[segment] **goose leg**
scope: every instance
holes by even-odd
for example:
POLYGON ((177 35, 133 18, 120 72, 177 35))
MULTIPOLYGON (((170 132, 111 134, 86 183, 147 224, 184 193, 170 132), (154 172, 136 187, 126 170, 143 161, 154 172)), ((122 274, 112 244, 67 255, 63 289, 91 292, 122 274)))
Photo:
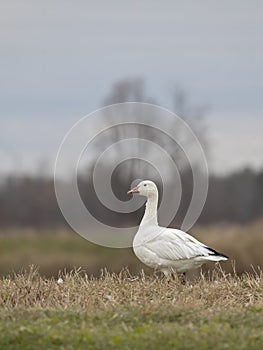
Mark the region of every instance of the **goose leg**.
POLYGON ((186 273, 185 272, 181 274, 180 275, 179 279, 182 285, 185 285, 186 283, 186 273))

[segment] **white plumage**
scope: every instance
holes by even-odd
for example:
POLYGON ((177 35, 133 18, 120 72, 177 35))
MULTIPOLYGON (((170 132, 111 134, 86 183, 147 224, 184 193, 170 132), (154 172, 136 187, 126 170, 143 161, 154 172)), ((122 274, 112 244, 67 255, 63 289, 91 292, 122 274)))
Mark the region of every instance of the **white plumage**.
POLYGON ((162 227, 158 225, 157 216, 158 194, 158 189, 154 182, 146 180, 139 183, 139 185, 127 193, 137 193, 147 197, 145 212, 133 242, 133 248, 136 256, 146 265, 162 272, 167 275, 174 271, 181 273, 200 267, 204 263, 208 261, 219 261, 228 259, 226 256, 208 247, 190 235, 180 230, 176 229, 162 227))

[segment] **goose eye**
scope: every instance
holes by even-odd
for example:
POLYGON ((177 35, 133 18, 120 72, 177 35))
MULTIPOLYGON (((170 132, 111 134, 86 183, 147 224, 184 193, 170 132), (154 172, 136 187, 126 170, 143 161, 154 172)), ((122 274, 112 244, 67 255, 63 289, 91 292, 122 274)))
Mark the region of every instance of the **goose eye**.
POLYGON ((146 184, 144 184, 144 187, 148 185, 146 184))

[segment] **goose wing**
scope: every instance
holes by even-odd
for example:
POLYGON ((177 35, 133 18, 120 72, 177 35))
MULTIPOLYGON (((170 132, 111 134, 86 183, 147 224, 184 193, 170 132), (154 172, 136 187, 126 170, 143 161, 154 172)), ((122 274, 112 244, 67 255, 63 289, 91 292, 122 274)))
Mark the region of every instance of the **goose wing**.
POLYGON ((196 257, 203 256, 216 255, 214 254, 220 255, 216 251, 212 250, 202 243, 190 235, 180 230, 167 228, 164 228, 159 235, 156 235, 154 239, 153 239, 147 243, 147 247, 153 252, 161 259, 170 260, 191 259, 196 257))

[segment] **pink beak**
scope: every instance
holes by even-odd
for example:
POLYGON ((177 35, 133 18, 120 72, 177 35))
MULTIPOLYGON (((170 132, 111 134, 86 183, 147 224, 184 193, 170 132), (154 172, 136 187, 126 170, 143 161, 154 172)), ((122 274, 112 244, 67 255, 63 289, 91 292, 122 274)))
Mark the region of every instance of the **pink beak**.
POLYGON ((132 189, 127 192, 127 194, 139 193, 138 187, 136 187, 132 189))

